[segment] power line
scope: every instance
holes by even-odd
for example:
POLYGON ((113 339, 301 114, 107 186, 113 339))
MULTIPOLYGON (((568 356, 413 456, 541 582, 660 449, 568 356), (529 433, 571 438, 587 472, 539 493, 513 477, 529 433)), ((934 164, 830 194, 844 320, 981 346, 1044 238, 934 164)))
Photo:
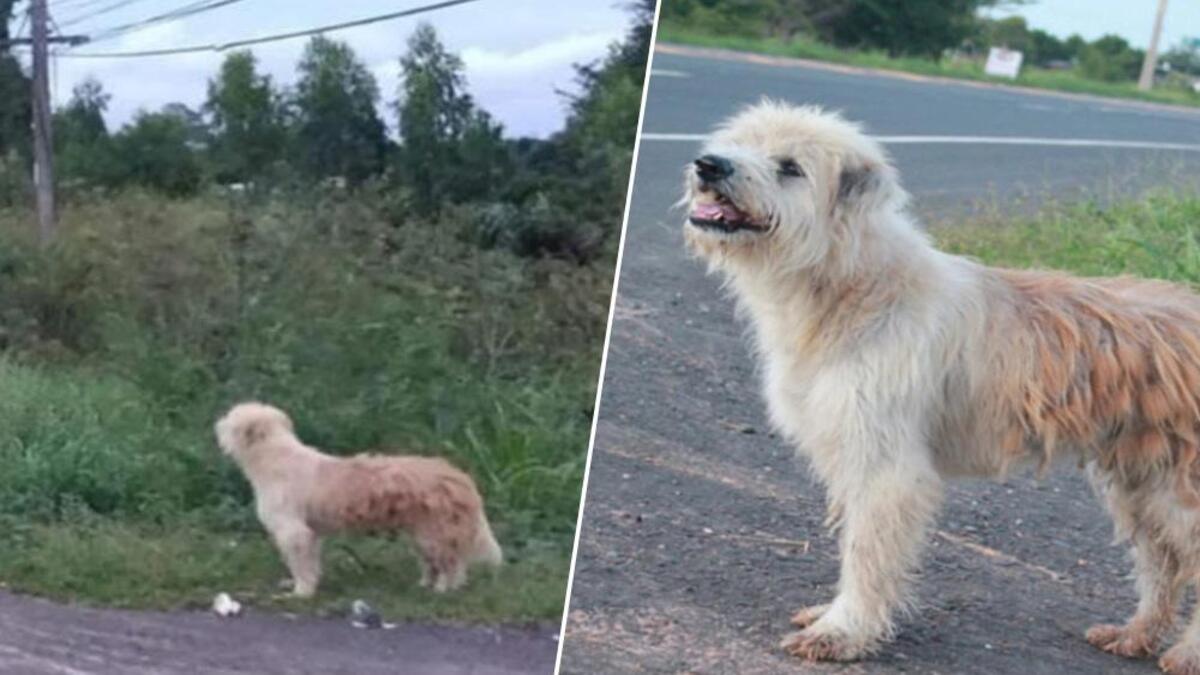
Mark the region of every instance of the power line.
POLYGON ((95 17, 103 15, 142 1, 143 0, 119 0, 119 1, 90 12, 71 18, 62 22, 61 26, 69 26, 81 23, 95 17))
MULTIPOLYGON (((25 28, 28 26, 30 18, 30 12, 27 11, 22 14, 21 22, 18 26, 17 30, 11 34, 13 38, 20 38, 25 28)), ((1 48, 5 45, 0 45, 1 48)))
POLYGON ((49 9, 56 11, 68 11, 81 10, 101 4, 105 0, 52 0, 49 5, 49 9))
POLYGON ((136 21, 96 31, 92 37, 92 42, 107 39, 138 30, 160 22, 184 18, 239 2, 243 0, 200 0, 171 11, 136 21))
POLYGON ((57 11, 66 9, 77 10, 93 7, 105 2, 105 0, 52 0, 49 4, 49 8, 57 11))
POLYGON ((386 21, 479 1, 480 0, 447 0, 409 9, 352 21, 303 30, 229 42, 156 50, 133 51, 128 52, 90 53, 67 52, 60 55, 64 58, 131 58, 163 56, 212 51, 218 52, 271 42, 286 40, 309 36, 386 21))

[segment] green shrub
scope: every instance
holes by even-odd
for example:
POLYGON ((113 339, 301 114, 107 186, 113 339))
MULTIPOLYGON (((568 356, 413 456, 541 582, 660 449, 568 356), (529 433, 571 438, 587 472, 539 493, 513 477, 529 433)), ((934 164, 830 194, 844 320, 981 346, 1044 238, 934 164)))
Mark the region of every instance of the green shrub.
POLYGON ((1144 55, 1140 50, 1132 49, 1124 39, 1114 35, 1104 35, 1083 49, 1080 56, 1079 67, 1083 77, 1108 82, 1132 81, 1138 78, 1144 55))
POLYGON ((440 222, 392 223, 366 194, 353 199, 342 193, 172 200, 137 192, 70 205, 63 213, 62 240, 44 251, 28 242, 28 213, 0 210, 0 349, 9 352, 0 377, 6 392, 0 414, 0 451, 14 453, 13 470, 0 479, 0 513, 54 520, 75 506, 99 514, 160 520, 198 512, 227 513, 232 505, 248 514, 248 491, 212 444, 210 424, 227 405, 249 397, 272 401, 292 413, 302 438, 339 454, 374 449, 447 455, 477 476, 505 538, 569 547, 575 519, 612 273, 611 259, 583 265, 560 260, 519 258, 504 247, 484 251, 461 235, 472 228, 465 211, 449 211, 440 222))

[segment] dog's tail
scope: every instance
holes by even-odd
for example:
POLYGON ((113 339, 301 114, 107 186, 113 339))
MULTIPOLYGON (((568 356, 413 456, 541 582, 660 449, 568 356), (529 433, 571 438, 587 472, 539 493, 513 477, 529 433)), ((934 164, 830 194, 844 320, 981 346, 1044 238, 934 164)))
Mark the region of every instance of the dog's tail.
POLYGON ((485 513, 480 509, 471 560, 474 562, 498 567, 503 561, 503 552, 493 534, 485 513))

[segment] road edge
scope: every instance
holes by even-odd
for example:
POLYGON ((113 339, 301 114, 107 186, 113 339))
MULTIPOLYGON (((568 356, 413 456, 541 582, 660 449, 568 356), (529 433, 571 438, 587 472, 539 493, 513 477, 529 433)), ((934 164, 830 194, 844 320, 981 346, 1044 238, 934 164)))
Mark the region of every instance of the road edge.
POLYGON ((1200 107, 1117 98, 1000 83, 912 73, 903 71, 835 63, 806 58, 777 56, 729 49, 660 42, 655 45, 654 51, 669 54, 750 63, 775 67, 800 67, 856 75, 870 75, 910 81, 962 86, 980 89, 993 89, 1063 99, 1120 106, 1140 110, 1183 113, 1200 117, 1200 107))

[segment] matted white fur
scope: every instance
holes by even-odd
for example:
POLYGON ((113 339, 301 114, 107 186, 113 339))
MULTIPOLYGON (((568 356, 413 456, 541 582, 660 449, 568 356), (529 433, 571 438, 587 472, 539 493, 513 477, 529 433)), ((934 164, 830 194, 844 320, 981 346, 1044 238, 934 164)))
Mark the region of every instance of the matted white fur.
MULTIPOLYGON (((771 421, 803 454, 828 491, 829 523, 840 528, 841 569, 838 591, 830 603, 800 610, 792 621, 803 629, 784 638, 783 648, 803 658, 846 660, 869 654, 895 633, 894 617, 910 604, 910 582, 942 498, 943 479, 951 476, 1001 476, 1012 463, 1026 459, 1046 463, 1059 454, 1082 454, 1117 519, 1119 531, 1138 545, 1141 605, 1128 626, 1093 628, 1089 641, 1123 655, 1149 655, 1169 621, 1180 584, 1200 573, 1200 530, 1189 496, 1197 399, 1188 386, 1200 368, 1194 347, 1200 347, 1200 299, 1178 287, 1135 280, 1084 280, 1058 275, 993 269, 935 250, 904 209, 908 199, 884 150, 855 125, 823 110, 766 101, 734 115, 711 135, 695 164, 686 168, 687 240, 690 249, 725 277, 742 310, 752 321, 771 421), (1180 385, 1163 394, 1163 379, 1180 385), (1141 325, 1156 336, 1139 340, 1141 325)), ((1162 661, 1169 673, 1200 673, 1200 621, 1162 661)))

